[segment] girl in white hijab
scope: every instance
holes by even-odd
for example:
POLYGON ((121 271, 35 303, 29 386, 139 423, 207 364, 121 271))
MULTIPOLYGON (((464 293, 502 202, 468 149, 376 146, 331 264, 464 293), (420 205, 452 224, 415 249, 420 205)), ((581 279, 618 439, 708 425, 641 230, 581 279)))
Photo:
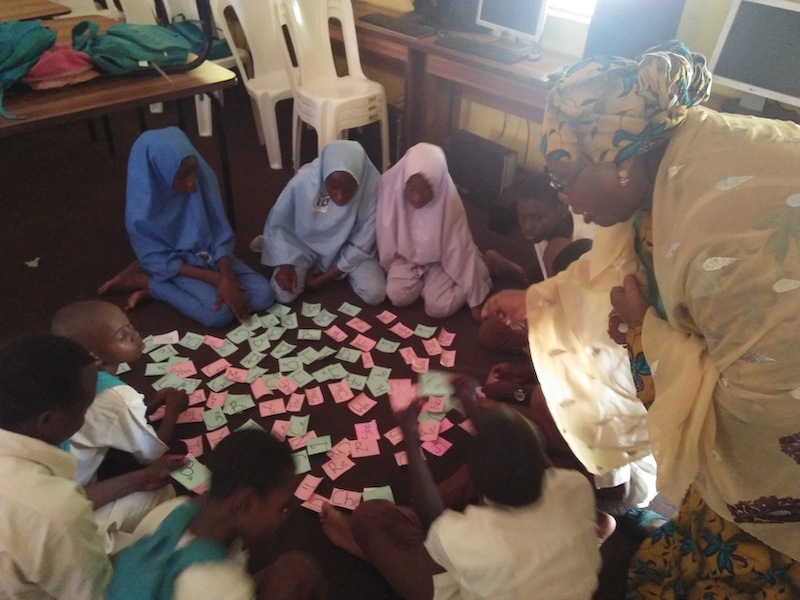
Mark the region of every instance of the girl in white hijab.
POLYGON ((487 269, 473 241, 462 202, 448 171, 444 153, 440 147, 421 142, 408 150, 404 157, 381 177, 378 190, 377 237, 380 264, 387 273, 387 295, 395 306, 405 306, 422 297, 425 304, 425 312, 432 317, 446 317, 452 315, 466 302, 476 316, 491 287, 491 280, 487 269))

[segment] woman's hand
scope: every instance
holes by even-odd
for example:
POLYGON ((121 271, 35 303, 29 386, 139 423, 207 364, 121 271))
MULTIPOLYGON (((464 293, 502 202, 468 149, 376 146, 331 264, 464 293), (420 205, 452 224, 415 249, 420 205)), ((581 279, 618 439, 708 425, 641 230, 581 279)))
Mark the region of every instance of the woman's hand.
POLYGON ((296 293, 297 289, 297 275, 294 266, 290 264, 284 264, 279 267, 274 279, 282 289, 292 294, 296 293))
POLYGON ((646 313, 650 305, 647 299, 642 292, 635 276, 631 275, 627 275, 623 281, 623 285, 612 288, 610 294, 611 305, 621 321, 631 327, 643 321, 646 313))
POLYGON ((482 319, 497 318, 507 325, 514 321, 522 320, 526 318, 525 290, 504 290, 490 297, 485 303, 481 312, 482 319))

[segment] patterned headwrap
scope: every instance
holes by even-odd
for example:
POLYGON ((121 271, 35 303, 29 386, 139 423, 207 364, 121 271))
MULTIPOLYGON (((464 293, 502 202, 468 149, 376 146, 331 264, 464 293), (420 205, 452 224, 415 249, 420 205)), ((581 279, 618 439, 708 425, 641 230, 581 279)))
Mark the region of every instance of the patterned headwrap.
POLYGON ((635 60, 605 56, 587 58, 571 66, 549 93, 544 119, 540 149, 546 158, 593 163, 620 162, 636 154, 645 152, 666 140, 669 131, 680 124, 686 117, 688 108, 697 105, 709 96, 711 85, 711 76, 704 56, 693 53, 679 41, 673 40, 649 50, 635 60))

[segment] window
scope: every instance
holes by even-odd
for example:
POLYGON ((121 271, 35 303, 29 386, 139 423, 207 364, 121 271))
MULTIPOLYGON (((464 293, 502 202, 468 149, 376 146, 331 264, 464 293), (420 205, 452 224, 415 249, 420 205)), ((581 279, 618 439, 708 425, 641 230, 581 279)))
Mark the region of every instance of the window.
POLYGON ((588 23, 593 14, 597 0, 548 0, 548 13, 556 16, 581 22, 588 23))

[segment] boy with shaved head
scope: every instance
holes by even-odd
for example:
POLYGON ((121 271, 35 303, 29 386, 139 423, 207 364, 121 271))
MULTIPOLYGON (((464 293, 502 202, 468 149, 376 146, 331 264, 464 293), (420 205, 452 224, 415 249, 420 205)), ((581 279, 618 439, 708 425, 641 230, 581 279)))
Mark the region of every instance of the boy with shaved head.
POLYGON ((51 327, 52 333, 70 338, 83 346, 95 360, 98 370, 95 400, 87 412, 84 425, 70 438, 68 451, 78 459, 78 466, 73 479, 86 487, 87 495, 94 505, 96 519, 101 532, 106 534, 105 545, 107 553, 117 552, 130 542, 130 534, 144 515, 157 505, 175 495, 169 477, 170 472, 184 463, 183 455, 168 454, 168 446, 177 417, 189 404, 185 392, 171 388, 156 392, 146 406, 143 395, 112 375, 120 363, 134 361, 141 357, 145 344, 121 308, 107 302, 91 300, 72 303, 57 311, 51 327), (130 453, 139 463, 148 466, 98 482, 97 471, 110 448, 130 453), (157 431, 144 418, 148 407, 152 409, 165 405, 165 414, 157 431))

